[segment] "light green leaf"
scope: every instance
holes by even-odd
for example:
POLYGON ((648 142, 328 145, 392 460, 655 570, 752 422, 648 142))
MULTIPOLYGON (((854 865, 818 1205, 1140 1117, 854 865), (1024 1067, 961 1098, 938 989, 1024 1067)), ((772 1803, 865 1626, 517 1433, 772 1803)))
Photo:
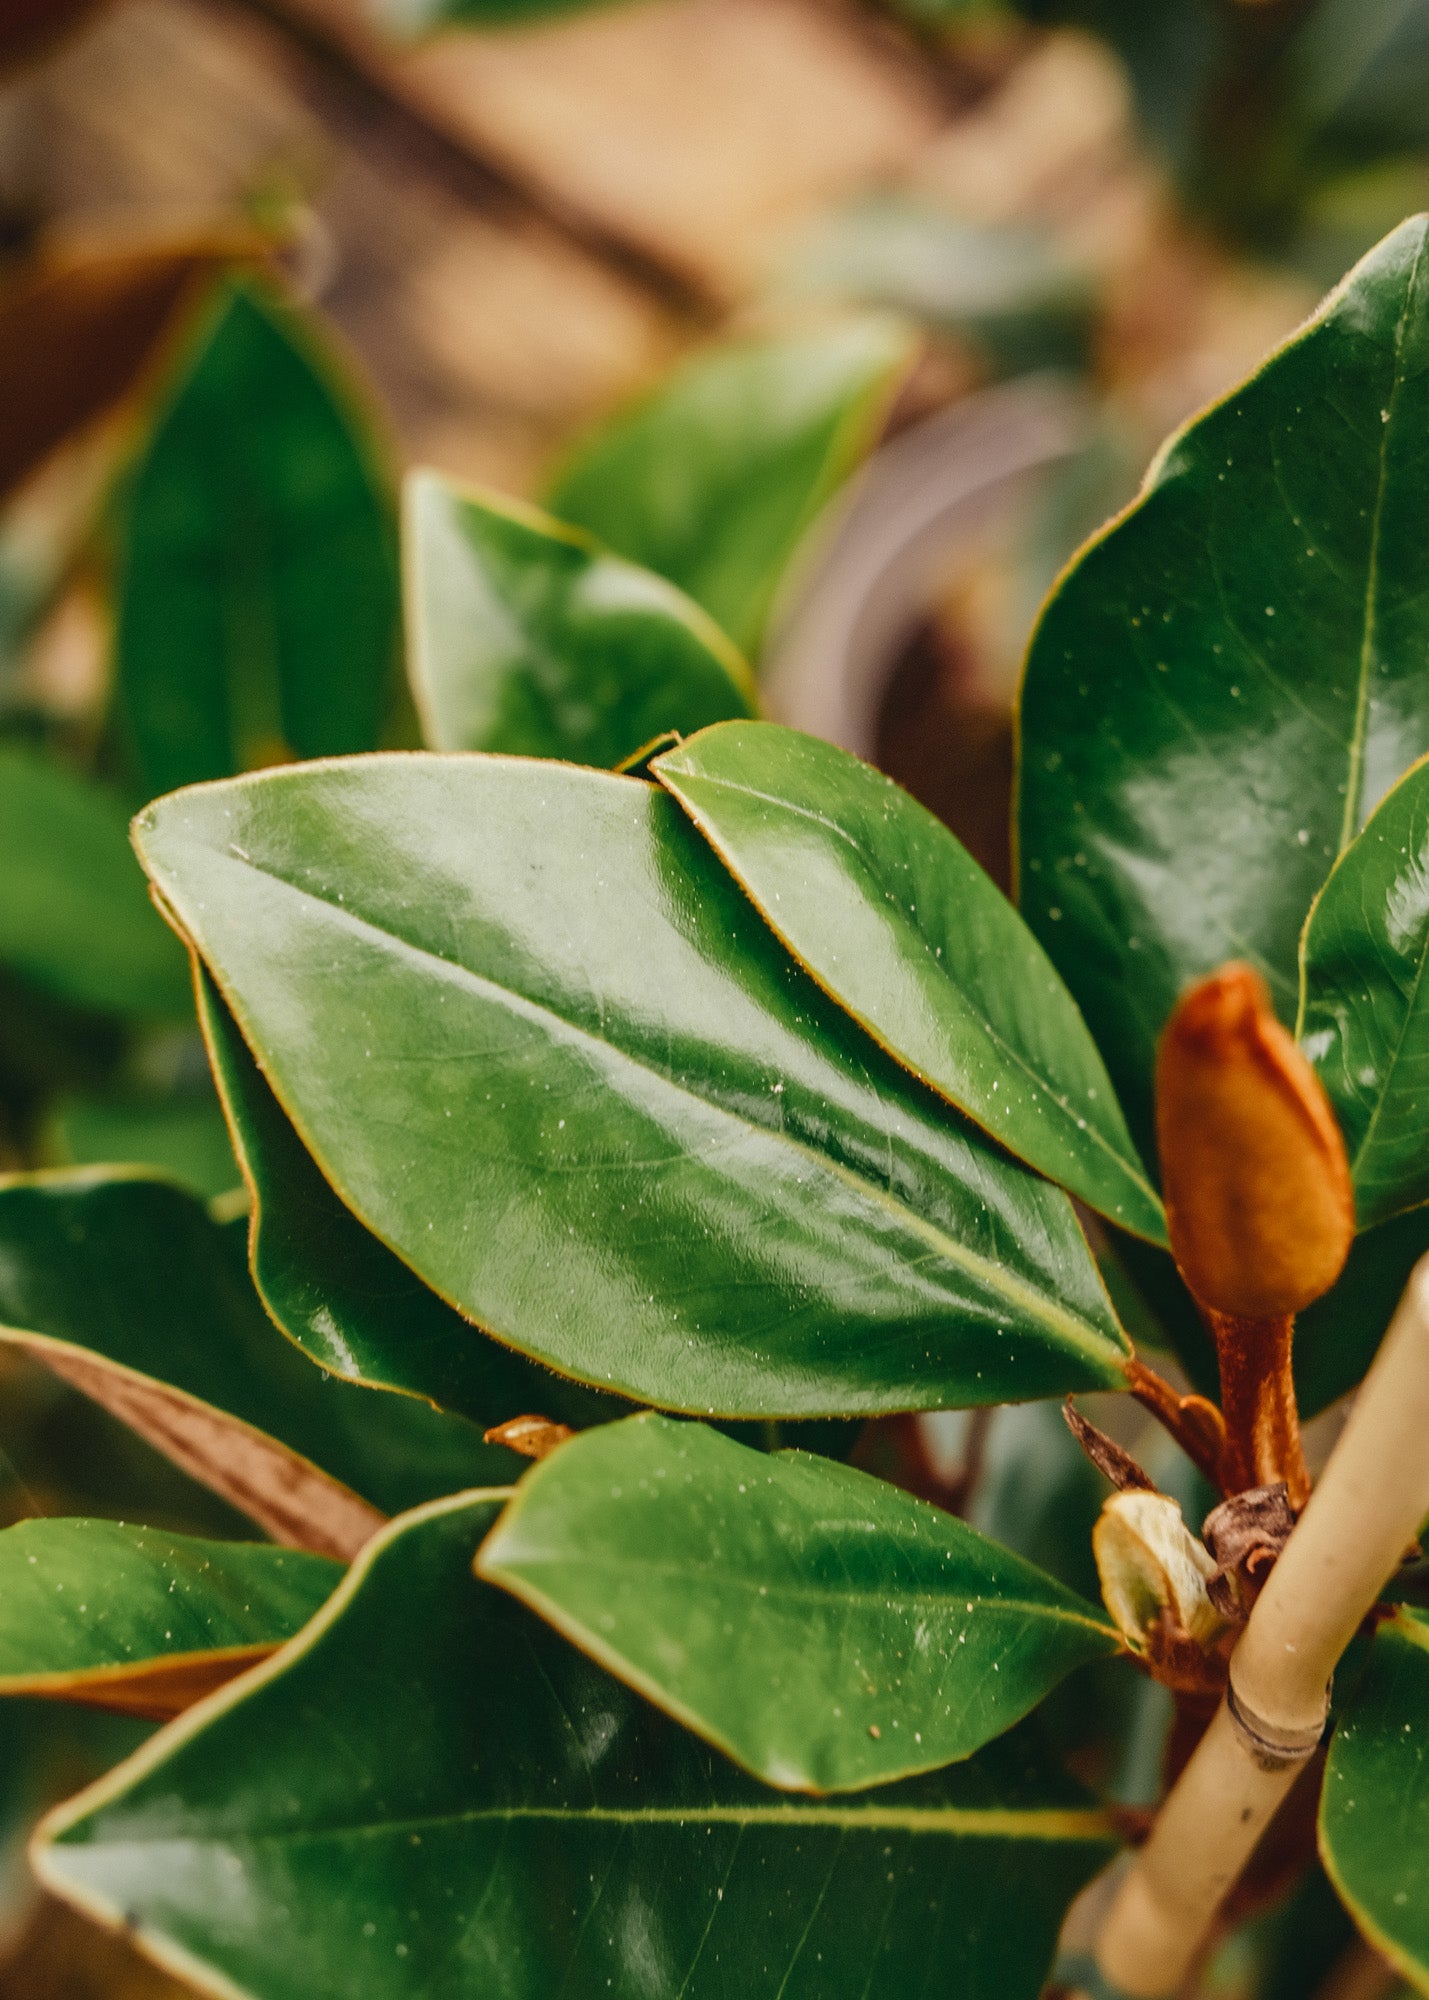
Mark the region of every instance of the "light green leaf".
POLYGON ((654 761, 653 773, 675 795, 798 960, 884 1047, 1021 1158, 1129 1230, 1165 1241, 1162 1207, 1131 1140, 1102 1060, 1063 982, 1017 913, 950 831, 890 779, 841 749, 771 723, 731 723, 711 728, 654 761))
POLYGON ((0 1532, 0 1695, 35 1694, 149 1715, 168 1715, 275 1650, 313 1615, 342 1578, 342 1566, 309 1553, 267 1545, 206 1541, 108 1521, 34 1518, 0 1532))
POLYGON ((125 495, 117 616, 117 699, 142 777, 153 792, 291 756, 310 757, 369 748, 378 738, 386 707, 397 636, 396 550, 391 505, 364 420, 313 330, 255 281, 231 279, 218 289, 165 396, 125 495))
POLYGON ((762 1456, 708 1428, 648 1414, 573 1439, 529 1472, 479 1555, 478 1573, 516 1595, 604 1666, 771 1785, 816 1793, 866 1787, 963 1759, 1015 1724, 1074 1667, 1120 1650, 1118 1636, 1100 1611, 944 1512, 862 1472, 799 1452, 762 1456))
MULTIPOLYGON (((357 1219, 326 1180, 284 1114, 206 971, 200 970, 197 986, 199 1011, 214 1071, 252 1196, 250 1265, 255 1285, 273 1320, 321 1367, 342 1378, 404 1393, 467 1416, 485 1430, 520 1415, 541 1414, 576 1428, 624 1413, 628 1405, 559 1377, 483 1334, 442 1299, 357 1219)), ((444 1490, 511 1473, 517 1461, 491 1450, 479 1466, 463 1449, 458 1462, 438 1451, 431 1466, 450 1465, 444 1490)), ((420 1433, 431 1413, 408 1406, 420 1433)), ((464 1425, 452 1425, 453 1440, 471 1441, 464 1425)), ((411 1494, 404 1505, 431 1495, 411 1494)))
POLYGON ((108 1170, 75 1171, 0 1179, 0 1342, 20 1347, 107 1408, 279 1539, 345 1558, 379 1526, 384 1513, 466 1485, 512 1463, 462 1418, 337 1380, 311 1365, 270 1323, 243 1267, 243 1223, 219 1227, 191 1195, 157 1178, 108 1170))
POLYGON ((123 1014, 184 1018, 191 1010, 190 985, 183 952, 153 907, 128 841, 126 812, 119 800, 37 752, 12 744, 0 745, 0 961, 49 993, 80 1007, 123 1014))
MULTIPOLYGON (((1084 364, 1095 300, 1087 274, 1068 262, 1049 229, 998 221, 980 222, 951 212, 943 203, 902 193, 861 194, 850 205, 820 214, 807 233, 794 242, 782 258, 776 281, 781 295, 834 297, 909 315, 973 339, 1001 371, 1084 364)), ((903 0, 902 13, 926 21, 997 11, 996 0, 903 0)))
POLYGON ((469 1574, 497 1503, 478 1495, 437 1504, 393 1525, 363 1556, 328 1605, 281 1655, 164 1732, 126 1765, 48 1822, 34 1855, 45 1884, 208 1992, 288 2000, 346 1991, 368 2000, 461 2000, 499 1991, 505 2000, 607 2000, 611 1994, 694 2000, 906 2000, 934 1978, 947 1992, 1033 2000, 1045 1978, 1063 1909, 1114 1847, 1107 1819, 1015 1737, 952 1771, 844 1801, 794 1801, 769 1792, 640 1702, 522 1608, 469 1574))
POLYGON ((1332 870, 1313 908, 1302 939, 1302 995, 1298 1033, 1330 1096, 1345 1136, 1361 1229, 1429 1200, 1429 1158, 1423 1139, 1429 1116, 1429 990, 1423 978, 1429 961, 1429 762, 1420 762, 1392 789, 1332 870))
POLYGON ((1402 1606, 1375 1632, 1368 1671, 1332 1737, 1319 1813, 1319 1850, 1328 1873, 1365 1936, 1421 1993, 1429 1993, 1429 1715, 1429 1616, 1402 1606))
POLYGON ((1298 991, 1298 938, 1314 894, 1388 788, 1429 745, 1429 548, 1422 500, 1429 468, 1429 276, 1423 218, 1406 223, 1360 263, 1310 323, 1243 385, 1173 437, 1155 461, 1140 499, 1074 562, 1049 600, 1032 643, 1022 698, 1019 826, 1022 909, 1080 1004, 1137 1134, 1148 1134, 1155 1038, 1181 987, 1228 958, 1248 960, 1264 973, 1283 1018, 1293 1020, 1298 991))
POLYGON ((195 942, 303 1143, 356 1216, 439 1293, 502 1340, 583 1381, 671 1407, 732 1416, 834 1415, 1022 1398, 1123 1381, 1126 1347, 1066 1199, 956 1121, 827 1000, 786 955, 672 800, 648 783, 556 764, 404 755, 300 767, 191 791, 153 805, 137 824, 146 867, 195 942))
POLYGON ((755 655, 774 593, 800 541, 823 505, 873 446, 894 390, 913 358, 911 335, 890 319, 869 315, 808 332, 738 340, 695 357, 643 401, 617 417, 576 452, 547 495, 552 512, 589 530, 612 550, 671 579, 699 603, 746 653, 755 655))
POLYGON ((204 1199, 214 1199, 238 1190, 241 1178, 219 1104, 205 1077, 198 1077, 201 1089, 176 1088, 152 1094, 138 1090, 63 1098, 56 1107, 46 1128, 47 1154, 61 1164, 80 1166, 113 1164, 146 1167, 176 1181, 204 1199))
POLYGON ((435 472, 423 472, 406 482, 404 538, 409 671, 426 741, 432 749, 494 751, 561 758, 604 767, 615 766, 669 728, 685 733, 755 709, 750 669, 705 613, 664 578, 608 553, 586 535, 520 503, 462 489, 435 472))

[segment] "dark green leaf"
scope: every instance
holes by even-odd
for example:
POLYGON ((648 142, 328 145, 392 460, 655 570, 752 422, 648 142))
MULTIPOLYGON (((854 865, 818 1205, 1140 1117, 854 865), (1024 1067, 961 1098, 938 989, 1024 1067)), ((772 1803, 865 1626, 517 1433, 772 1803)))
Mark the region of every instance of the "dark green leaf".
POLYGON ((865 1787, 965 1758, 1014 1724, 1076 1666, 1119 1650, 1118 1635, 1101 1613, 954 1517, 862 1472, 802 1453, 762 1456, 707 1428, 647 1414, 575 1438, 529 1472, 478 1557, 479 1574, 511 1591, 602 1664, 769 1784, 816 1793, 865 1787))
POLYGON ((1334 1884, 1369 1941, 1422 1992, 1429 1991, 1429 1898, 1424 1891, 1429 1872, 1429 1616, 1402 1607, 1375 1631, 1368 1671, 1332 1738, 1320 1808, 1319 1839, 1321 1856, 1334 1884))
POLYGON ((1386 790, 1429 744, 1429 541, 1422 532, 1429 454, 1429 270, 1422 262, 1426 222, 1407 222, 1359 265, 1319 314, 1250 380, 1171 440, 1151 468, 1142 497, 1063 577, 1034 636, 1023 693, 1020 816, 1022 908, 1071 988, 1105 1056, 1135 1132, 1148 1133, 1154 1040, 1181 986, 1227 958, 1247 959, 1265 973, 1282 1016, 1292 1020, 1298 992, 1297 940, 1314 894, 1386 790))
POLYGON ((332 1528, 330 1553, 346 1555, 392 1510, 472 1483, 513 1461, 485 1446, 471 1424, 415 1401, 344 1383, 314 1367, 271 1325, 243 1267, 243 1224, 219 1227, 191 1195, 147 1176, 75 1171, 0 1181, 0 1340, 21 1346, 121 1417, 185 1468, 279 1536, 310 1548, 322 1520, 332 1528))
POLYGON ((397 622, 395 541, 389 497, 356 405, 311 330, 253 281, 232 280, 219 289, 166 395, 126 494, 117 624, 118 701, 143 779, 151 792, 290 756, 311 757, 366 748, 376 742, 388 700, 397 622))
POLYGON ((0 1695, 39 1694, 143 1713, 169 1713, 269 1653, 298 1630, 329 1596, 343 1575, 341 1565, 304 1552, 264 1545, 199 1540, 109 1521, 35 1518, 0 1532, 0 1695))
POLYGON ((1164 1241, 1164 1215, 1125 1126, 1104 1064, 1066 987, 1014 909, 950 831, 890 779, 834 745, 765 722, 717 726, 655 760, 654 774, 675 795, 800 962, 886 1049, 1024 1160, 1130 1230, 1164 1241))
POLYGON ((1419 763, 1389 792, 1363 830, 1338 860, 1312 909, 1302 940, 1302 995, 1298 1033, 1331 1097, 1345 1136, 1354 1184, 1359 1225, 1362 1229, 1429 1200, 1429 1159, 1422 1140, 1429 1117, 1429 990, 1423 983, 1429 956, 1429 763, 1419 763))
POLYGON ((612 550, 671 579, 700 604, 747 654, 756 654, 772 598, 796 548, 822 506, 873 445, 895 387, 911 361, 911 338, 896 322, 871 316, 796 335, 740 340, 697 357, 641 403, 616 418, 575 453, 547 497, 553 513, 588 529, 612 550))
POLYGON ((9 744, 0 746, 0 961, 61 1000, 98 1011, 183 1018, 192 1007, 183 951, 153 907, 128 841, 127 814, 119 800, 34 751, 9 744))
MULTIPOLYGON (((318 1364, 336 1376, 400 1391, 462 1413, 485 1429, 524 1414, 541 1414, 577 1427, 623 1413, 629 1406, 552 1374, 506 1346, 490 1340, 430 1289, 345 1206, 293 1130, 206 972, 198 981, 199 1009, 215 1074, 253 1197, 250 1260, 254 1281, 272 1319, 318 1364)), ((440 1452, 436 1462, 451 1464, 446 1489, 510 1473, 516 1461, 492 1451, 478 1467, 463 1449, 456 1463, 440 1452)), ((466 1437, 460 1425, 451 1427, 454 1439, 466 1437)), ((431 1495, 414 1493, 404 1505, 431 1495)))
POLYGON ((500 751, 613 767, 668 729, 686 732, 754 710, 753 684, 747 665, 705 613, 664 578, 606 552, 586 535, 520 503, 464 490, 435 472, 423 472, 407 481, 404 530, 409 672, 427 743, 432 749, 500 751))
POLYGON ((834 1007, 789 959, 672 800, 648 783, 555 764, 407 755, 272 772, 156 802, 138 828, 147 867, 195 941, 302 1140, 354 1213, 433 1287, 501 1339, 582 1380, 664 1406, 735 1416, 847 1414, 1025 1397, 1122 1381, 1125 1347, 1066 1199, 956 1121, 834 1007))
POLYGON ((441 1503, 391 1526, 287 1652, 167 1731, 117 1773, 51 1820, 36 1859, 46 1884, 101 1920, 126 1925, 144 1948, 209 1991, 285 2000, 348 1992, 369 2000, 461 2000, 498 1991, 505 2000, 635 2000, 900 2000, 942 1992, 1035 2000, 1066 1903, 1112 1849, 1106 1820, 1015 1737, 949 1772, 837 1803, 773 1795, 644 1705, 520 1607, 470 1577, 470 1560, 496 1509, 479 1496, 441 1503))

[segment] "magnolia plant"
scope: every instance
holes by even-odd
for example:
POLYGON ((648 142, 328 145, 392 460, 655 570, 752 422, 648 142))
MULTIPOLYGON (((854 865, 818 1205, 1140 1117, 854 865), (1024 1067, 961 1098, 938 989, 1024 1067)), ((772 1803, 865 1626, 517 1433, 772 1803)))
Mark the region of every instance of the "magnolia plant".
MULTIPOLYGON (((757 650, 780 563, 884 409, 907 343, 882 321, 714 355, 584 447, 552 493, 566 520, 420 475, 403 526, 408 671, 428 749, 350 748, 375 737, 386 571, 304 585, 329 549, 361 550, 363 465, 331 447, 279 458, 304 539, 266 531, 262 454, 235 420, 226 458, 200 449, 249 348, 288 353, 290 443, 316 363, 261 291, 232 289, 209 319, 130 482, 118 646, 123 737, 153 786, 198 776, 140 811, 133 838, 159 908, 190 951, 198 1015, 247 1195, 215 1205, 138 1168, 19 1174, 0 1185, 2 1338, 102 1404, 264 1531, 248 1542, 93 1519, 28 1518, 0 1533, 0 1689, 171 1720, 38 1831, 31 1856, 45 1885, 213 1995, 831 2000, 1041 1992, 1071 1900, 1150 1819, 1115 1802, 1122 1753, 1174 1712, 1155 1789, 1171 1785, 1226 1690, 1229 1661, 1314 1489, 1302 1426, 1360 1381, 1429 1235, 1423 1081, 1429 1057, 1429 366, 1425 219, 1397 229, 1258 373, 1169 441, 1132 504, 1061 577, 1033 637, 1021 700, 1017 908, 910 796, 845 752, 764 719, 742 647, 757 650), (939 1474, 930 1414, 1018 1405, 972 1435, 961 1480, 939 1474)), ((1429 1992, 1429 1630, 1411 1561, 1344 1658, 1328 1737, 1252 1859, 1223 1924, 1335 1887, 1366 1937, 1429 1992)), ((131 964, 171 981, 167 937, 135 906, 131 964)))

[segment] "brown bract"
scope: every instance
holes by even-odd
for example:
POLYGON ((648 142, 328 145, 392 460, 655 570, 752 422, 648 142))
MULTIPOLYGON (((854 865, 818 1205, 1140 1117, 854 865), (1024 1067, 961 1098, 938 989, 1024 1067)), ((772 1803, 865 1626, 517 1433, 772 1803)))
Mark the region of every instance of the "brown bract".
POLYGON ((1354 1200, 1343 1140, 1323 1087, 1293 1039, 1274 1017, 1263 981, 1247 966, 1231 963, 1185 993, 1164 1030, 1157 1063, 1157 1128, 1170 1240, 1177 1264, 1199 1304, 1223 1315, 1262 1318, 1296 1313, 1330 1288, 1343 1266, 1354 1234, 1354 1200))

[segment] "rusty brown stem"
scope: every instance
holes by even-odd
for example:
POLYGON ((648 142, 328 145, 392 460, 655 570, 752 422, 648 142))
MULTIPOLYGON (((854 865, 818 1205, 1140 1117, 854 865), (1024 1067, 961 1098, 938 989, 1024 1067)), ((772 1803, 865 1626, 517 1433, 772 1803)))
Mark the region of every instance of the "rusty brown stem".
POLYGON ((1208 1399, 1194 1394, 1181 1395, 1172 1385, 1134 1356, 1127 1365, 1127 1385, 1131 1395, 1158 1419, 1206 1478, 1220 1488, 1226 1435, 1221 1413, 1208 1399))
POLYGON ((1221 1487, 1228 1494, 1284 1481, 1292 1509, 1299 1513, 1312 1490, 1302 1446, 1292 1367, 1293 1315, 1241 1316, 1205 1309, 1205 1315, 1216 1342, 1221 1376, 1221 1408, 1225 1425, 1225 1447, 1221 1487))

